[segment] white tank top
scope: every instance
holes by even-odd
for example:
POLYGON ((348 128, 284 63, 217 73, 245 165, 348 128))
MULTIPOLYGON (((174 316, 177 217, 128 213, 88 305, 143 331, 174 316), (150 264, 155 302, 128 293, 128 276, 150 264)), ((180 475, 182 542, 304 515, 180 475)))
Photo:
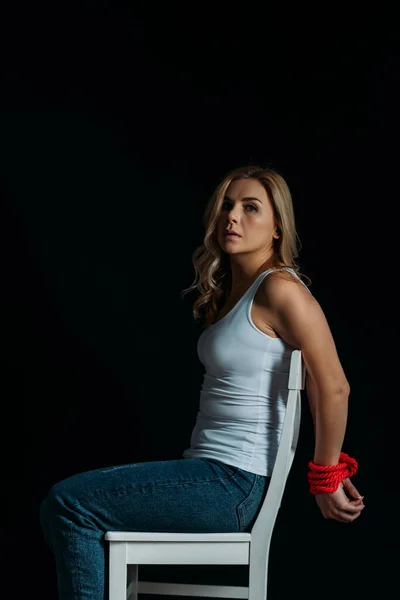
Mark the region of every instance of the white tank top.
POLYGON ((205 458, 214 459, 259 475, 271 476, 283 425, 288 395, 288 382, 291 354, 294 348, 280 338, 273 338, 258 329, 251 319, 251 309, 254 298, 261 281, 271 272, 277 270, 288 270, 310 291, 294 270, 288 267, 270 269, 260 274, 232 309, 219 321, 205 329, 200 335, 197 346, 198 357, 206 370, 201 390, 199 408, 189 447, 183 452, 183 458, 205 458))

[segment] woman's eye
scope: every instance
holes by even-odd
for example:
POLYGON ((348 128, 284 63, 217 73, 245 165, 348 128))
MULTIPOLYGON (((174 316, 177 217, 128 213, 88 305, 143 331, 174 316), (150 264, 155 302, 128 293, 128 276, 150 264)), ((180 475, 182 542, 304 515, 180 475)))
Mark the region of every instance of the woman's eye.
MULTIPOLYGON (((256 211, 258 210, 256 206, 249 204, 245 205, 246 210, 247 209, 250 207, 254 210, 247 211, 250 212, 256 211)), ((222 208, 227 207, 229 210, 231 207, 231 205, 229 203, 225 202, 222 206, 222 208)))

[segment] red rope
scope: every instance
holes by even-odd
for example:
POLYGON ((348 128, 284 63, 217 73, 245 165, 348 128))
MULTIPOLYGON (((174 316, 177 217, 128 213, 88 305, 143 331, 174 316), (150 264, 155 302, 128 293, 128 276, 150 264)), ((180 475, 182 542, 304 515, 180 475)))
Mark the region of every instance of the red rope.
POLYGON ((333 493, 338 487, 340 482, 344 479, 352 476, 357 472, 358 464, 356 460, 341 451, 339 459, 339 463, 336 465, 331 465, 327 466, 323 465, 318 465, 311 461, 308 464, 309 470, 308 475, 308 479, 310 486, 310 492, 315 495, 322 493, 333 493))

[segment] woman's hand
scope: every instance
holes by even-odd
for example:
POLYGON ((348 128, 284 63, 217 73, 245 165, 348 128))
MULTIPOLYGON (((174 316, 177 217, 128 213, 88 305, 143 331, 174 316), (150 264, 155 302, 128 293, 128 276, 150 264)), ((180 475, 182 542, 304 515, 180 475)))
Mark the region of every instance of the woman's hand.
POLYGON ((364 507, 363 499, 348 477, 340 483, 338 488, 335 492, 318 494, 315 498, 324 518, 330 518, 338 521, 347 523, 353 521, 359 517, 364 507))

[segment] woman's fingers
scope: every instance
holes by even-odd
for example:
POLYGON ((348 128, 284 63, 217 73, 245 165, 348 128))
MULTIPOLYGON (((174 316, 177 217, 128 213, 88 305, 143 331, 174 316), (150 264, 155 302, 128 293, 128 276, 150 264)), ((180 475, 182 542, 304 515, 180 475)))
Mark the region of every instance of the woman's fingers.
POLYGON ((358 518, 360 516, 361 512, 360 510, 355 513, 351 513, 346 511, 335 511, 332 516, 333 517, 329 517, 334 519, 342 522, 351 522, 358 518))
POLYGON ((343 488, 348 496, 349 496, 355 500, 362 500, 362 498, 358 491, 349 478, 347 478, 342 481, 343 488))
POLYGON ((318 495, 316 499, 322 513, 325 518, 332 518, 342 522, 350 522, 358 518, 364 507, 361 499, 361 505, 358 501, 350 500, 344 491, 343 487, 341 485, 335 492, 318 495))

